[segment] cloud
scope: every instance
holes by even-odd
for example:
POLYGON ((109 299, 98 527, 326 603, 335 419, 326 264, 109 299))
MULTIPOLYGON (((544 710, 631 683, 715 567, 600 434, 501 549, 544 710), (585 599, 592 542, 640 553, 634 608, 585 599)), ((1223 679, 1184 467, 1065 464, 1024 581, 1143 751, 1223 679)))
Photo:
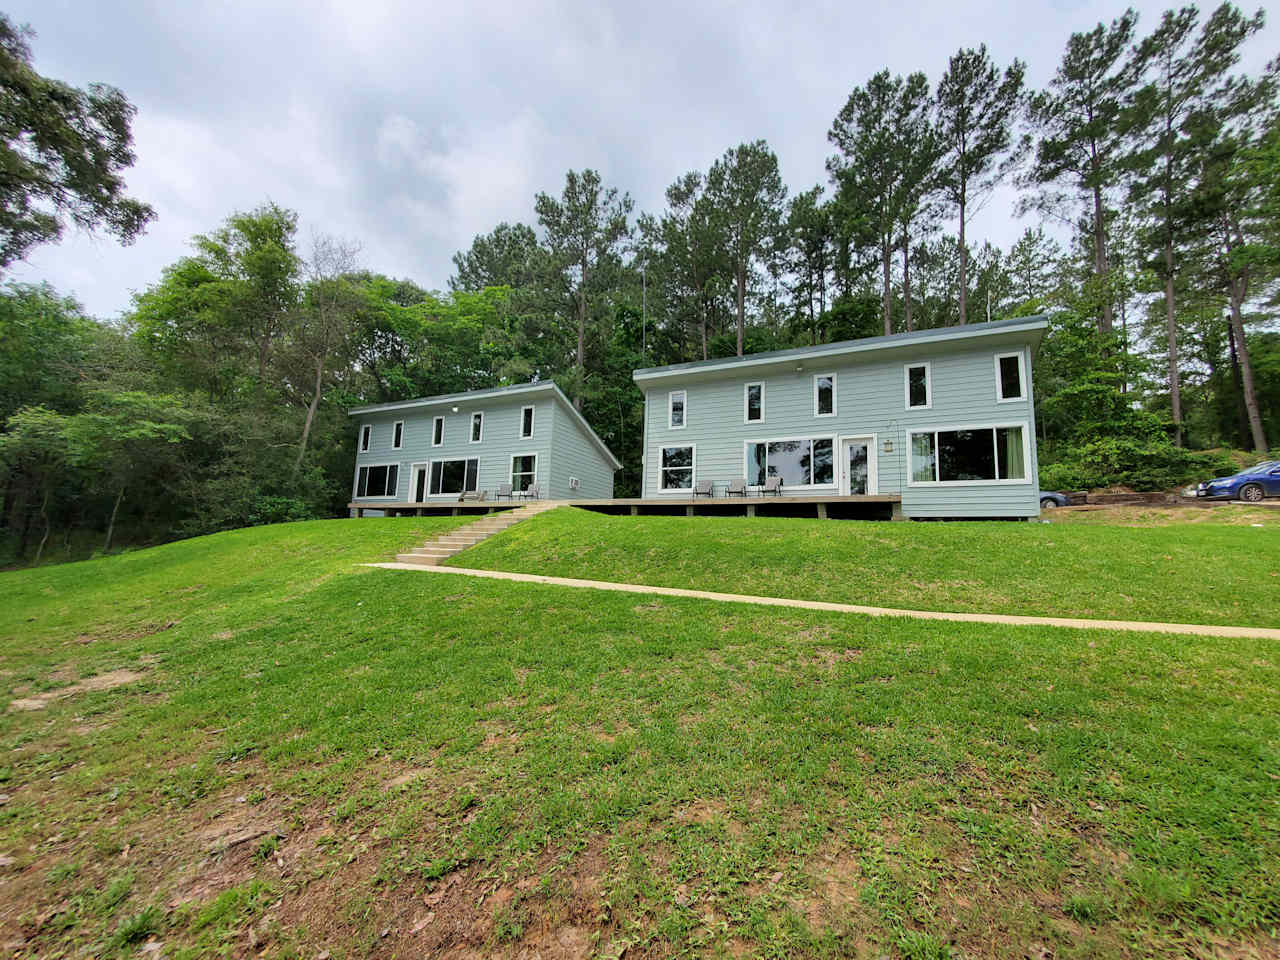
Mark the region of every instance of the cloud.
MULTIPOLYGON (((825 181, 826 130, 851 89, 880 68, 938 76, 957 47, 986 42, 998 62, 1024 58, 1033 85, 1048 80, 1070 33, 1121 14, 1123 3, 1061 2, 1051 5, 923 2, 907 7, 829 4, 647 2, 442 4, 387 0, 303 5, 272 0, 93 3, 64 0, 10 0, 9 15, 34 26, 37 68, 77 84, 103 80, 121 87, 139 109, 135 130, 138 161, 129 176, 130 192, 154 205, 160 218, 133 247, 79 235, 38 250, 10 275, 23 280, 47 279, 101 316, 115 315, 188 248, 190 236, 214 228, 225 216, 269 199, 298 211, 303 232, 326 232, 361 241, 363 265, 440 289, 448 281, 453 253, 502 220, 532 223, 535 192, 560 192, 566 170, 595 167, 608 184, 631 193, 640 209, 659 210, 666 185, 688 169, 704 169, 729 146, 764 137, 779 154, 784 177, 794 192, 825 181)), ((1021 232, 1011 189, 994 195, 971 227, 971 236, 1007 245, 1021 232)), ((1276 45, 1273 26, 1252 44, 1248 67, 1257 68, 1276 45)), ((1144 4, 1142 27, 1153 25, 1164 5, 1144 4)))

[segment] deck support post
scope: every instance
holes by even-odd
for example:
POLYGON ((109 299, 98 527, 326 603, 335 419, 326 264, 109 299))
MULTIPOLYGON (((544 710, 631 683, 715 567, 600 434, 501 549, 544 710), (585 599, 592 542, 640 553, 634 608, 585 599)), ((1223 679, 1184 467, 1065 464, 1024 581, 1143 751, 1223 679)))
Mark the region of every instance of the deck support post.
POLYGON ((686 517, 694 517, 694 506, 690 505, 686 507, 686 517))
POLYGON ((900 501, 891 503, 891 521, 905 521, 905 517, 902 510, 902 506, 900 501))
POLYGON ((423 510, 420 506, 416 509, 416 513, 415 515, 419 517, 423 516, 423 510))
POLYGON ((817 517, 820 519, 828 519, 827 504, 823 503, 817 503, 817 517))
POLYGON ((451 513, 452 516, 460 516, 460 508, 456 506, 452 508, 451 513))
POLYGON ((747 517, 752 518, 756 517, 756 507, 753 503, 746 506, 746 513, 747 517))
POLYGON ((639 516, 639 507, 636 505, 631 505, 629 509, 631 516, 639 516))

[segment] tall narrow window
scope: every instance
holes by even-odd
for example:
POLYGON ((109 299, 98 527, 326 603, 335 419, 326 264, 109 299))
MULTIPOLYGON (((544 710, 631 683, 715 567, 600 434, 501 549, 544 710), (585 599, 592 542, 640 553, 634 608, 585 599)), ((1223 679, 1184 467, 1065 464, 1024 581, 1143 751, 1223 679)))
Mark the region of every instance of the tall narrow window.
POLYGON ((931 391, 930 364, 926 363, 910 364, 905 367, 905 377, 906 405, 909 409, 913 408, 926 409, 931 407, 931 391))
POLYGON ((482 441, 483 431, 483 422, 484 416, 482 412, 477 412, 472 414, 470 440, 471 443, 478 443, 482 441))
POLYGON ((1023 373, 1023 355, 1019 353, 996 355, 997 402, 1012 402, 1026 399, 1025 385, 1023 373))
POLYGON ((432 446, 441 446, 444 442, 444 416, 438 416, 434 418, 433 425, 432 446))
POLYGON ((526 406, 521 409, 520 432, 520 438, 530 438, 533 436, 534 424, 534 406, 526 406))
POLYGON ((814 416, 834 416, 836 412, 836 374, 816 374, 813 379, 814 385, 814 416))
POLYGON ((669 428, 674 429, 680 429, 686 426, 686 392, 681 390, 669 392, 669 428))
POLYGON ((690 489, 693 485, 694 463, 694 446, 678 446, 676 447, 665 447, 661 449, 660 486, 662 490, 677 489, 690 489))
POLYGON ((361 426, 360 441, 360 452, 368 452, 370 448, 371 436, 371 425, 367 424, 361 426))
POLYGON ((759 422, 764 419, 764 383, 749 383, 745 385, 744 402, 744 421, 748 423, 759 422))
POLYGON ((392 449, 401 449, 403 444, 404 421, 398 421, 393 424, 393 438, 392 449))

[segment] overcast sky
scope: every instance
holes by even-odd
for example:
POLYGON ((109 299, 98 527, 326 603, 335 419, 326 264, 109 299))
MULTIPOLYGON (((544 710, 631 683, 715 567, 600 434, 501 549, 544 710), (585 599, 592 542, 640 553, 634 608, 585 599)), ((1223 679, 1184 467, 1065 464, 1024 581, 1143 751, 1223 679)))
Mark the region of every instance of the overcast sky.
MULTIPOLYGON (((35 28, 34 55, 40 72, 80 85, 96 80, 119 86, 139 109, 135 124, 137 163, 129 174, 130 192, 153 205, 159 217, 136 244, 123 248, 111 238, 70 235, 11 270, 14 280, 48 280, 100 317, 114 316, 188 248, 189 237, 269 198, 299 212, 302 243, 313 230, 359 240, 364 267, 445 289, 454 252, 502 220, 533 222, 536 191, 560 192, 566 170, 595 167, 608 184, 630 192, 641 210, 660 211, 664 188, 684 171, 707 168, 727 147, 763 137, 779 155, 784 179, 793 193, 825 181, 826 131, 851 89, 880 69, 924 71, 934 83, 957 48, 985 42, 1000 65, 1017 56, 1028 62, 1030 84, 1041 86, 1052 74, 1069 34, 1121 14, 1120 2, 1009 3, 953 2, 795 4, 764 0, 552 4, 358 0, 335 4, 174 0, 129 3, 20 0, 4 5, 10 17, 35 28)), ((994 195, 969 233, 1006 246, 1029 224, 1013 217, 1013 192, 994 195)), ((1257 69, 1280 45, 1271 23, 1249 48, 1248 65, 1257 69)), ((1141 4, 1140 30, 1150 30, 1167 4, 1141 4)))

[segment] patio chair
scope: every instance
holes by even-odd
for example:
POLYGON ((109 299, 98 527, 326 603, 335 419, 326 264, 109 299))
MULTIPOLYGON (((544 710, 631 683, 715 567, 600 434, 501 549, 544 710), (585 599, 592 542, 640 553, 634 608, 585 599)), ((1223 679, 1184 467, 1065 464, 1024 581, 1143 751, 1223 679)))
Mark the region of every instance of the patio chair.
POLYGON ((740 496, 745 498, 747 494, 746 483, 745 479, 736 479, 728 482, 726 488, 726 496, 740 496))
POLYGON ((693 493, 695 497, 701 496, 712 497, 714 493, 713 481, 707 480, 698 483, 695 487, 693 493))
POLYGON ((540 485, 535 484, 520 492, 521 499, 528 500, 536 500, 541 498, 540 485))
POLYGON ((514 500, 513 487, 511 483, 501 483, 497 485, 495 499, 500 501, 505 498, 514 500))
POLYGON ((488 500, 488 490, 481 490, 479 491, 463 491, 457 501, 461 503, 470 501, 475 502, 483 502, 488 500))
POLYGON ((760 494, 765 495, 772 494, 777 496, 781 495, 783 480, 781 476, 771 476, 766 479, 764 484, 760 489, 760 494))

